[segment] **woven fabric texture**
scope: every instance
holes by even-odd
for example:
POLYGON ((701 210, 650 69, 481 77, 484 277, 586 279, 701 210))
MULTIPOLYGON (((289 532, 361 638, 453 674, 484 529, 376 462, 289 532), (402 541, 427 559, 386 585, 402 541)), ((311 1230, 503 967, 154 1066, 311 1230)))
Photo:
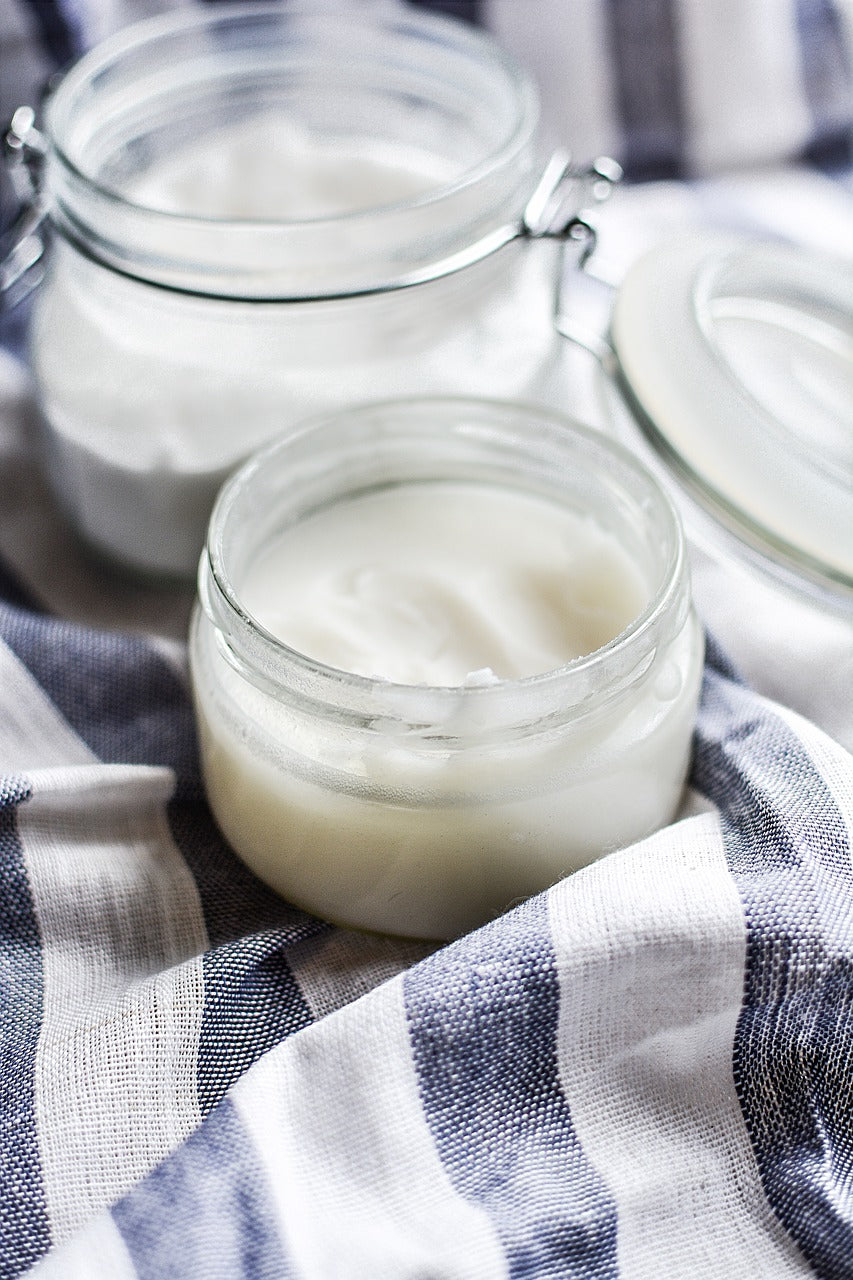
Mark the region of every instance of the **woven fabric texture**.
MULTIPOLYGON (((219 836, 203 796, 185 666, 189 595, 126 583, 92 566, 72 541, 43 480, 34 445, 35 410, 22 312, 1 322, 0 391, 0 1280, 501 1280, 688 1280, 847 1280, 853 1273, 853 620, 790 597, 759 577, 693 548, 693 590, 709 643, 689 784, 678 820, 654 836, 608 856, 472 934, 442 948, 339 930, 288 905, 252 876, 219 836)), ((434 7, 491 27, 539 76, 553 127, 583 152, 612 151, 641 179, 599 216, 600 259, 614 281, 643 248, 685 227, 759 231, 853 258, 850 182, 799 167, 733 174, 732 167, 836 159, 850 126, 849 5, 820 1, 582 0, 566 33, 564 0, 436 0, 434 7)), ((172 8, 170 1, 0 0, 0 89, 5 113, 82 49, 145 10, 172 8)), ((596 398, 579 386, 579 414, 595 422, 596 398)))

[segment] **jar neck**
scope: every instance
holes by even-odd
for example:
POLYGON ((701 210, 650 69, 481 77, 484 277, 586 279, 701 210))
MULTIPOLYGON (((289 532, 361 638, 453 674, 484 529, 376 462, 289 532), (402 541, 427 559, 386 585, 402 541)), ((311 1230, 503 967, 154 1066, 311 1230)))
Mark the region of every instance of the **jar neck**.
POLYGON ((454 741, 487 742, 499 737, 540 735, 613 706, 649 674, 657 659, 684 627, 690 609, 688 572, 680 526, 669 500, 626 451, 577 424, 529 406, 437 398, 369 405, 310 423, 259 453, 228 482, 216 502, 199 571, 199 599, 225 661, 262 692, 311 714, 366 729, 394 730, 446 750, 454 741), (330 668, 286 646, 264 629, 241 605, 240 582, 246 568, 281 530, 316 508, 377 485, 464 478, 539 494, 592 512, 641 559, 649 587, 648 604, 622 633, 594 652, 541 675, 480 687, 432 688, 370 679, 330 668))
POLYGON ((228 5, 139 24, 93 51, 70 72, 49 103, 46 122, 50 148, 45 172, 55 225, 86 254, 124 274, 189 292, 217 297, 292 299, 333 296, 421 273, 520 216, 540 168, 537 94, 523 73, 483 34, 432 16, 378 11, 352 18, 290 4, 285 10, 228 5), (429 150, 447 177, 414 197, 341 214, 284 220, 187 215, 147 207, 133 197, 133 178, 235 123, 251 146, 254 115, 260 110, 296 120, 307 134, 343 151, 376 141, 393 148, 429 150))

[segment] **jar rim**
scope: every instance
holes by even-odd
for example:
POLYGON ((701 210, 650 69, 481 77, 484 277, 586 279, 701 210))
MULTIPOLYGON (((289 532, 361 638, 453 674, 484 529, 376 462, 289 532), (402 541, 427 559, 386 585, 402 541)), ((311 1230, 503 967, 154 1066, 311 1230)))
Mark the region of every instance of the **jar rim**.
POLYGON ((618 694, 651 660, 657 647, 681 629, 690 607, 689 570, 681 524, 674 504, 650 471, 628 449, 604 434, 544 406, 522 402, 446 396, 419 396, 372 402, 303 420, 252 455, 226 482, 219 493, 210 518, 207 541, 200 560, 198 580, 200 605, 224 641, 227 659, 254 683, 275 694, 280 681, 291 693, 296 689, 313 702, 376 716, 375 694, 386 694, 391 713, 413 721, 426 709, 440 725, 458 708, 461 697, 470 706, 487 706, 513 719, 518 697, 525 698, 524 720, 550 715, 556 708, 591 707, 618 694), (242 604, 227 563, 226 539, 238 500, 261 476, 267 479, 288 452, 323 436, 331 427, 375 415, 414 420, 419 414, 440 415, 452 422, 472 417, 492 434, 513 419, 535 420, 535 431, 528 431, 528 453, 547 463, 572 457, 576 470, 580 458, 589 471, 635 485, 643 508, 659 522, 659 532, 665 545, 665 562, 643 609, 621 632, 599 648, 548 671, 487 685, 435 686, 380 680, 329 666, 291 647, 267 630, 242 604))
MULTIPOLYGON (((760 288, 756 290, 757 297, 773 306, 790 307, 793 319, 802 321, 810 302, 828 310, 836 308, 839 313, 849 300, 850 273, 837 264, 779 245, 752 239, 734 241, 716 255, 712 253, 697 268, 692 291, 693 308, 698 326, 722 376, 734 385, 739 396, 748 406, 751 416, 761 421, 770 438, 771 446, 780 446, 796 455, 797 463, 825 474, 828 482, 845 486, 848 491, 853 483, 853 455, 816 448, 814 442, 786 429, 759 398, 754 389, 738 377, 725 353, 715 326, 714 305, 734 293, 749 296, 756 284, 746 278, 750 270, 759 276, 760 288)), ((830 328, 831 320, 811 321, 816 327, 830 328)))
POLYGON ((342 30, 353 26, 352 15, 319 9, 309 0, 299 0, 286 6, 271 0, 231 0, 209 9, 186 9, 142 19, 101 41, 72 65, 45 103, 46 131, 52 153, 69 177, 115 207, 182 228, 233 227, 248 231, 307 227, 318 228, 350 227, 380 215, 431 207, 474 187, 485 176, 513 160, 535 137, 540 121, 539 95, 532 78, 510 54, 483 32, 439 14, 410 11, 397 13, 381 10, 358 15, 358 23, 372 22, 377 29, 409 31, 424 39, 449 38, 459 49, 488 58, 514 88, 518 107, 512 128, 503 141, 453 180, 431 188, 411 199, 338 213, 305 218, 219 217, 164 210, 136 201, 86 171, 61 142, 60 112, 71 118, 74 108, 74 98, 99 71, 153 40, 224 26, 239 20, 309 18, 342 30))
MULTIPOLYGON (((849 614, 853 588, 850 539, 840 536, 853 474, 844 446, 846 419, 835 416, 832 436, 822 438, 818 427, 829 418, 826 410, 809 415, 797 404, 797 418, 756 391, 756 385, 776 386, 742 338, 737 361, 720 342, 718 316, 768 326, 777 360, 784 358, 779 334, 796 333, 814 340, 820 331, 835 339, 837 328, 845 327, 844 359, 849 372, 849 325, 840 324, 849 295, 850 272, 822 255, 752 236, 704 232, 673 238, 638 258, 619 288, 611 321, 617 390, 634 423, 687 502, 688 524, 699 538, 747 563, 784 588, 831 611, 849 614)), ((822 402, 837 414, 828 394, 822 402)))

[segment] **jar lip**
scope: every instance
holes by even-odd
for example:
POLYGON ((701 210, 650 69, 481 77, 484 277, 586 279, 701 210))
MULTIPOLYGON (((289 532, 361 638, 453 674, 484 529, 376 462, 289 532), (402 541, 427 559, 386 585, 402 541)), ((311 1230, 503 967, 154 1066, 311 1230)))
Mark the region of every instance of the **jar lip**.
POLYGON ((690 526, 701 539, 756 568, 769 579, 833 612, 850 613, 853 542, 845 537, 851 478, 847 421, 819 373, 812 380, 825 394, 812 400, 813 413, 796 398, 796 366, 808 367, 802 353, 785 348, 784 338, 799 333, 826 349, 845 331, 841 352, 849 375, 849 327, 838 320, 849 312, 850 271, 824 255, 747 234, 701 232, 672 238, 638 258, 619 287, 611 320, 617 390, 633 421, 686 500, 690 526), (778 394, 768 400, 763 392, 781 384, 750 348, 749 331, 741 335, 736 360, 720 339, 719 317, 762 327, 775 360, 789 369, 790 411, 778 394))
POLYGON ((395 13, 380 11, 358 15, 359 24, 369 21, 390 31, 410 29, 427 38, 452 36, 457 47, 486 54, 515 87, 518 106, 513 128, 499 145, 452 181, 438 185, 411 199, 341 213, 304 218, 218 217, 165 210, 135 201, 83 170, 59 141, 56 118, 62 110, 71 115, 74 95, 97 72, 150 40, 227 24, 233 20, 283 17, 307 17, 341 30, 354 25, 352 15, 319 9, 308 0, 300 0, 285 7, 274 0, 231 0, 209 9, 184 10, 153 16, 134 23, 97 44, 71 67, 46 102, 46 130, 52 154, 69 176, 117 208, 183 228, 208 227, 268 230, 298 227, 352 227, 379 215, 426 209, 468 189, 522 152, 536 134, 540 117, 539 96, 532 78, 513 57, 484 33, 442 15, 410 11, 395 13))
MULTIPOLYGON (((739 280, 752 267, 761 272, 761 300, 792 309, 798 303, 805 308, 815 297, 821 307, 841 306, 850 296, 846 289, 851 277, 840 265, 790 247, 752 238, 733 240, 717 253, 711 252, 697 268, 692 291, 693 306, 697 323, 721 376, 731 383, 753 419, 759 419, 771 445, 795 454, 798 463, 825 474, 828 483, 844 486, 848 491, 853 483, 853 454, 843 455, 816 448, 814 442, 800 437, 785 427, 760 400, 755 391, 739 378, 727 358, 714 325, 714 304, 728 293, 749 293, 751 289, 739 280)), ((829 329, 829 321, 823 321, 823 326, 829 329)))
MULTIPOLYGON (((377 401, 306 419, 253 454, 222 486, 211 514, 207 541, 199 564, 199 594, 203 607, 216 627, 236 622, 267 657, 322 683, 330 698, 345 689, 363 697, 381 689, 403 702, 420 698, 457 703, 462 696, 472 704, 495 704, 508 698, 540 694, 542 702, 558 690, 563 696, 569 683, 581 684, 590 672, 621 669, 624 664, 633 672, 653 645, 663 618, 669 618, 680 597, 688 597, 689 572, 681 524, 673 502, 644 465, 624 446, 596 430, 540 405, 518 401, 435 395, 377 401), (637 479, 656 501, 670 538, 666 565, 654 590, 636 619, 605 644, 558 667, 523 678, 501 679, 496 684, 435 686, 405 683, 368 677, 329 666, 293 648, 267 630, 241 603, 223 555, 223 536, 236 499, 254 477, 267 473, 281 453, 324 431, 330 424, 361 415, 417 411, 422 408, 451 416, 479 411, 494 415, 522 414, 536 418, 539 441, 568 448, 573 444, 586 450, 587 461, 610 462, 637 479), (216 600, 211 599, 210 585, 215 589, 216 600)), ((686 607, 676 625, 681 627, 686 607)))

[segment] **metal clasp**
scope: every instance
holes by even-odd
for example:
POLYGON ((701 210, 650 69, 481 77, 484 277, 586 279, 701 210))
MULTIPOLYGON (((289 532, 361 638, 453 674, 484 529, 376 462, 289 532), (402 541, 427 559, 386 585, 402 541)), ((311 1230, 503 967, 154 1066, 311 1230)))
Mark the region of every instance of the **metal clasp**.
POLYGON ((519 233, 531 238, 548 238, 582 240, 589 244, 589 254, 594 247, 595 234, 593 229, 581 216, 584 209, 606 200, 622 178, 622 167, 610 157, 600 157, 581 169, 574 169, 568 152, 558 151, 552 155, 524 211, 519 233))
POLYGON ((583 169, 573 170, 568 155, 558 152, 551 158, 525 210, 522 221, 523 233, 530 238, 558 238, 562 244, 561 263, 555 285, 553 308, 554 326, 561 336, 592 353, 601 363, 608 363, 612 354, 607 335, 614 290, 587 269, 597 243, 597 231, 584 215, 585 211, 607 199, 622 176, 621 166, 609 157, 600 157, 583 169), (570 288, 565 290, 566 280, 571 272, 570 288))
POLYGON ((445 258, 412 272, 372 285, 340 292, 298 297, 281 298, 276 301, 308 301, 339 300, 395 292, 444 279, 486 260, 515 241, 549 239, 586 245, 584 264, 595 245, 595 231, 582 217, 583 210, 608 198, 613 188, 622 179, 622 169, 616 161, 604 156, 581 168, 574 168, 568 152, 558 150, 551 157, 519 220, 496 228, 477 241, 445 258))
POLYGON ((47 212, 47 201, 42 189, 41 173, 47 149, 46 139, 35 126, 35 113, 30 106, 22 106, 16 110, 3 136, 3 160, 18 206, 18 212, 0 245, 0 309, 9 310, 23 300, 39 283, 43 274, 44 240, 41 231, 47 212))
MULTIPOLYGON (((581 168, 574 168, 569 154, 561 149, 552 155, 519 220, 497 227, 478 240, 448 256, 409 273, 366 286, 335 292, 278 297, 269 301, 284 302, 336 301, 396 292, 445 279, 482 262, 518 240, 550 240, 586 245, 584 264, 595 245, 595 231, 582 217, 583 210, 608 198, 613 188, 622 179, 622 169, 616 161, 608 157, 602 157, 581 168)), ((560 292, 558 280, 555 315, 560 292)))

